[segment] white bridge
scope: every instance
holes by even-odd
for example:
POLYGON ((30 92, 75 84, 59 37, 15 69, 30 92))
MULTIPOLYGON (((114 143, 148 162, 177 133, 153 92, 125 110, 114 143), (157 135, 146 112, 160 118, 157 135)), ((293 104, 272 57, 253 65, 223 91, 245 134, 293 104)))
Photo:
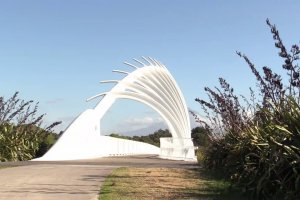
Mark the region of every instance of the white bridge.
POLYGON ((133 59, 137 64, 124 63, 136 70, 130 73, 125 71, 117 70, 112 71, 127 75, 121 80, 113 80, 101 81, 101 83, 115 83, 116 85, 108 92, 98 94, 88 99, 88 101, 98 98, 102 98, 95 108, 86 110, 72 122, 52 148, 42 157, 34 160, 72 160, 96 158, 110 156, 145 154, 157 154, 162 158, 178 160, 195 160, 194 147, 191 137, 191 131, 189 115, 185 100, 175 80, 167 69, 163 64, 152 58, 148 58, 142 57, 143 61, 133 59), (160 138, 160 148, 149 144, 106 136, 101 136, 100 129, 100 122, 102 118, 115 101, 117 99, 129 99, 138 101, 149 106, 160 114, 167 124, 172 136, 171 138, 160 138))

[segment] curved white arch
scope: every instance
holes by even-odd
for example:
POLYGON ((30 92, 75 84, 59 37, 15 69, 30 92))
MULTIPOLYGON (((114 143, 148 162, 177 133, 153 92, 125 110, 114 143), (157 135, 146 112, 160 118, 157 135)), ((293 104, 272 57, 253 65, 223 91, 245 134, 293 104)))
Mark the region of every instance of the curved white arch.
MULTIPOLYGON (((181 91, 174 78, 164 65, 152 58, 141 57, 145 62, 135 59, 134 60, 139 66, 126 62, 123 63, 135 69, 131 73, 120 70, 114 70, 112 71, 127 75, 121 80, 111 80, 101 81, 101 83, 115 83, 116 85, 108 92, 100 93, 86 100, 89 101, 101 97, 103 97, 94 109, 85 111, 67 128, 65 132, 59 140, 40 160, 60 160, 77 159, 111 155, 114 151, 111 147, 117 143, 111 141, 120 141, 120 139, 112 138, 105 136, 100 136, 100 121, 105 114, 115 101, 122 98, 138 101, 149 106, 160 114, 167 124, 172 135, 172 138, 165 139, 161 139, 161 143, 160 154, 158 149, 151 145, 129 141, 124 142, 122 148, 128 144, 133 145, 133 144, 142 146, 135 151, 130 151, 130 154, 151 153, 159 153, 161 157, 172 159, 194 159, 194 149, 191 137, 191 131, 189 115, 185 100, 181 91), (82 138, 89 138, 86 145, 82 145, 82 138), (104 140, 110 140, 107 144, 103 143, 104 140), (82 150, 78 153, 79 144, 82 150)), ((114 147, 120 149, 118 145, 114 147)), ((129 153, 124 151, 124 155, 129 153)))
MULTIPOLYGON (((143 67, 140 68, 136 67, 136 70, 118 82, 118 84, 113 87, 109 93, 101 93, 100 96, 105 95, 105 96, 94 109, 99 110, 100 115, 104 116, 103 108, 105 107, 109 108, 114 101, 105 101, 106 98, 110 99, 113 98, 117 99, 122 98, 133 99, 146 104, 161 114, 163 118, 167 121, 171 130, 174 130, 173 137, 180 138, 190 138, 190 122, 187 108, 182 94, 176 82, 167 69, 161 64, 158 65, 157 63, 149 65, 143 63, 143 67)), ((117 82, 115 79, 109 82, 117 82)), ((130 66, 134 66, 131 63, 130 66)))

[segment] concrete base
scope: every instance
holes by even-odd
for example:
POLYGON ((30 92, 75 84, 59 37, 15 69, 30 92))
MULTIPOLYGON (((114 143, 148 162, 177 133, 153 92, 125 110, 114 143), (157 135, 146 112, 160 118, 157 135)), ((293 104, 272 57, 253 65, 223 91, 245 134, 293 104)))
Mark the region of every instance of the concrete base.
POLYGON ((160 138, 160 152, 159 157, 164 159, 179 160, 191 161, 195 161, 197 160, 195 154, 195 149, 191 138, 174 138, 170 137, 168 138, 160 138))

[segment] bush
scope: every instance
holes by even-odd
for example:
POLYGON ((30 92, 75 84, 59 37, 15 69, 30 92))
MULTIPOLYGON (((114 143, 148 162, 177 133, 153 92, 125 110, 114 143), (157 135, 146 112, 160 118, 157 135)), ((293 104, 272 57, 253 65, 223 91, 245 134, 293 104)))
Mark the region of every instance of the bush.
POLYGON ((205 87, 209 97, 209 101, 197 99, 206 113, 210 123, 204 125, 209 129, 214 131, 210 134, 211 141, 203 151, 203 162, 205 167, 209 169, 217 169, 222 170, 224 175, 234 183, 243 187, 245 191, 251 193, 253 198, 264 199, 300 199, 300 108, 299 104, 300 100, 300 87, 299 66, 296 62, 299 58, 300 51, 298 45, 293 45, 290 51, 286 49, 275 26, 267 20, 267 24, 270 28, 275 42, 275 47, 279 49, 279 56, 284 59, 283 69, 287 70, 288 80, 288 84, 284 86, 281 76, 275 73, 269 67, 263 67, 263 77, 258 71, 248 57, 237 51, 238 55, 245 60, 257 80, 260 99, 256 98, 255 94, 251 88, 251 98, 249 99, 235 95, 232 87, 222 78, 218 79, 221 87, 214 90, 205 87), (240 97, 245 101, 240 104, 240 97))
POLYGON ((41 128, 42 120, 45 115, 37 115, 38 103, 33 106, 33 101, 26 101, 18 99, 18 91, 12 97, 7 100, 4 99, 4 97, 0 97, 0 162, 7 161, 29 160, 35 157, 41 146, 41 142, 51 133, 51 129, 61 122, 56 122, 45 128, 41 128))
POLYGON ((204 150, 206 149, 203 147, 199 147, 196 149, 196 153, 195 153, 197 158, 197 162, 202 165, 203 165, 205 157, 204 150))

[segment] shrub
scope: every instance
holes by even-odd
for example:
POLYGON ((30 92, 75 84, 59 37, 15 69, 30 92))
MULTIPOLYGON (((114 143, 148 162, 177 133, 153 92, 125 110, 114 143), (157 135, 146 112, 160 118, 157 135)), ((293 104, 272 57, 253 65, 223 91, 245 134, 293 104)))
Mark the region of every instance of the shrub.
POLYGON ((250 87, 251 99, 235 95, 232 87, 222 78, 219 79, 220 87, 213 90, 207 87, 204 89, 208 92, 209 102, 202 99, 195 99, 200 103, 210 122, 206 127, 213 131, 210 137, 212 140, 203 151, 203 158, 204 166, 209 169, 218 169, 222 170, 224 175, 234 183, 243 187, 246 192, 250 192, 253 198, 264 199, 300 199, 300 108, 299 104, 300 98, 300 85, 299 66, 296 62, 299 58, 300 51, 298 45, 292 45, 290 52, 286 49, 281 39, 277 28, 267 20, 267 24, 270 28, 275 42, 275 47, 279 49, 279 56, 284 59, 283 69, 287 71, 288 80, 288 84, 284 86, 281 76, 275 73, 268 67, 263 67, 263 77, 259 72, 247 56, 239 52, 236 53, 245 60, 257 80, 260 99, 258 98, 250 87), (241 98, 244 103, 239 103, 241 98))
POLYGON ((0 161, 7 161, 28 160, 34 158, 40 147, 41 142, 49 135, 53 127, 61 123, 60 122, 56 122, 45 128, 41 128, 42 120, 45 114, 37 115, 38 104, 32 105, 34 101, 25 101, 18 98, 18 91, 12 97, 7 100, 4 99, 4 97, 0 97, 0 161))

